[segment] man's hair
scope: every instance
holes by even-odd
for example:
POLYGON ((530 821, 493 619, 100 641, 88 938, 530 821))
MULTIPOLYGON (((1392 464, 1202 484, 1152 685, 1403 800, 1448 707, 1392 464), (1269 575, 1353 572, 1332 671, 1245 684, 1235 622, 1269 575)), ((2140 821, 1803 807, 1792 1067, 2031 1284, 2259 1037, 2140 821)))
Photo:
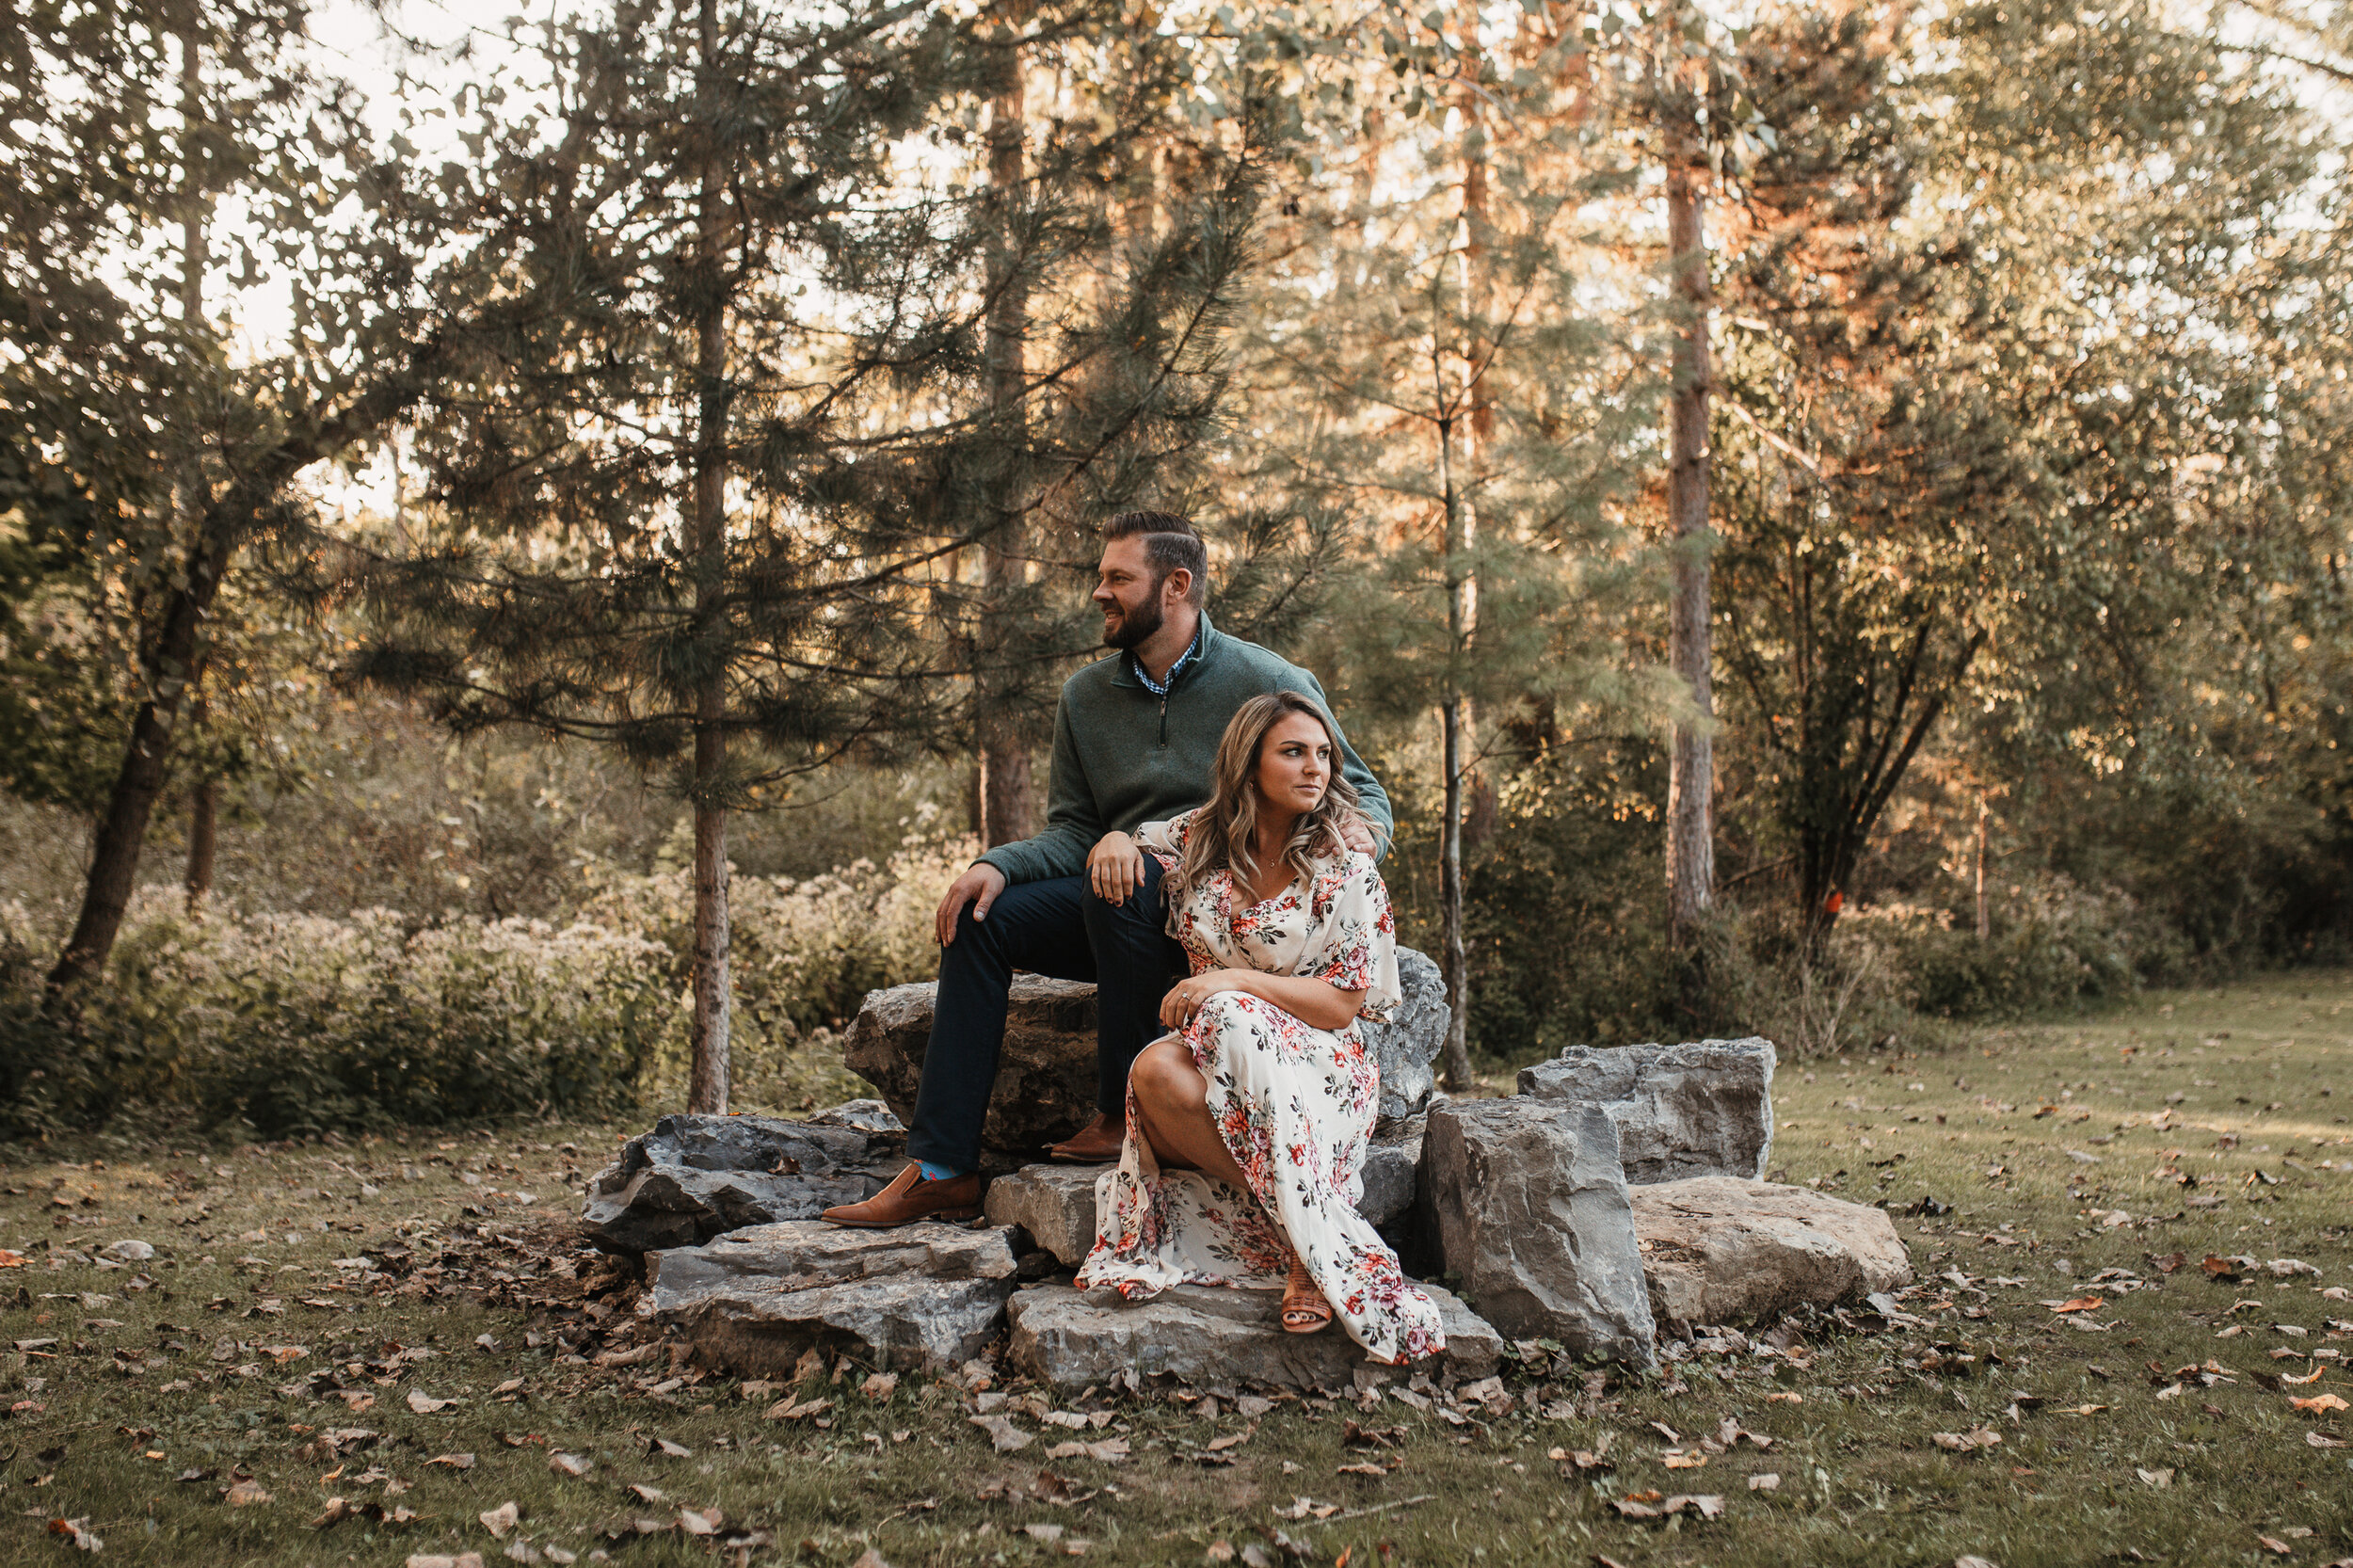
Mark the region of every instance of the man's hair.
POLYGON ((1186 601, 1197 608, 1205 603, 1208 585, 1208 561, 1205 542, 1193 524, 1183 516, 1167 512, 1144 510, 1114 514, 1103 531, 1105 542, 1139 536, 1145 540, 1146 557, 1152 569, 1155 594, 1171 571, 1183 568, 1191 573, 1191 588, 1186 601))

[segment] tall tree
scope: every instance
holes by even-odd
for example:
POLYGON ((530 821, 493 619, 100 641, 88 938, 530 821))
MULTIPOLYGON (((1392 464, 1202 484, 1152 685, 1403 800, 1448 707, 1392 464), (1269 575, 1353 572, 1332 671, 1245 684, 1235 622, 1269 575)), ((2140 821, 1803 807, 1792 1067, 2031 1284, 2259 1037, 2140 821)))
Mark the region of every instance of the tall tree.
POLYGON ((792 779, 850 755, 969 732, 954 686, 969 666, 934 631, 966 615, 957 556, 998 546, 1031 515, 1085 516, 1164 480, 1208 427, 1220 385, 1214 348, 1249 227, 1252 172, 1243 149, 1163 244, 1137 254, 1107 297, 1072 284, 1104 262, 1100 223, 1075 190, 1111 139, 1092 127, 1045 143, 1019 199, 956 154, 966 114, 1002 98, 1016 53, 1074 45, 1112 20, 1089 4, 1038 8, 1021 34, 881 2, 821 15, 748 0, 633 0, 606 16, 557 20, 533 40, 563 109, 555 136, 509 141, 491 159, 499 184, 525 194, 501 264, 520 298, 541 302, 484 355, 465 397, 446 400, 418 438, 432 477, 410 520, 425 549, 354 565, 381 625, 351 673, 419 695, 458 733, 507 723, 608 743, 668 780, 696 814, 693 1110, 724 1111, 728 1096, 728 815, 774 803, 792 779))

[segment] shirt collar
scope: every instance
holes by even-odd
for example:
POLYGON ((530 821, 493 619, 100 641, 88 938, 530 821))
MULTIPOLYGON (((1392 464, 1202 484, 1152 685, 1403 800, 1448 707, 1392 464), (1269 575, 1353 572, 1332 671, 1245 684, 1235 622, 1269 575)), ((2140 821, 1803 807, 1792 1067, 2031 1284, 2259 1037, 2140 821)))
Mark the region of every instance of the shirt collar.
POLYGON ((1181 674, 1200 651, 1208 619, 1202 616, 1195 636, 1185 651, 1171 665, 1164 680, 1155 681, 1133 652, 1129 653, 1131 669, 1144 688, 1157 696, 1165 696, 1181 674))

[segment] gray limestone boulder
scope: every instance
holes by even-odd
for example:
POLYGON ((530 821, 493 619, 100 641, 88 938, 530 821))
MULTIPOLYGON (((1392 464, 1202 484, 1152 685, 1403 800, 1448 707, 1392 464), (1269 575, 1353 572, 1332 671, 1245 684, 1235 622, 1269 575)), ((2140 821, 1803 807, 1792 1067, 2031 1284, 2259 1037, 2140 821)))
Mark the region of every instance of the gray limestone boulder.
POLYGON ((925 1222, 884 1231, 840 1229, 816 1221, 752 1225, 702 1245, 648 1254, 647 1301, 655 1319, 679 1330, 705 1364, 745 1376, 788 1374, 806 1350, 844 1351, 869 1366, 915 1369, 956 1366, 979 1353, 1004 1326, 1004 1306, 1016 1285, 1012 1231, 925 1222))
POLYGON ((1654 1313, 1660 1320, 1680 1325, 1744 1323, 1769 1318, 1804 1304, 1823 1305, 1902 1288, 1913 1281, 1912 1262, 1888 1215, 1879 1208, 1840 1200, 1802 1188, 1715 1176, 1633 1188, 1631 1205, 1654 1313))
MULTIPOLYGON (((1096 1004, 1094 985, 1021 973, 1013 983, 1006 1033, 984 1132, 984 1164, 1008 1171, 1036 1159, 1045 1146, 1071 1136, 1096 1115, 1096 1004)), ((1391 1119, 1411 1115, 1426 1105, 1434 1084, 1433 1066, 1443 1043, 1450 1014, 1438 967, 1417 951, 1399 949, 1402 999, 1389 1022, 1363 1024, 1368 1051, 1381 1071, 1380 1116, 1391 1119)), ((876 1089, 900 1119, 911 1117, 936 1003, 936 984, 922 983, 870 992, 844 1040, 844 1064, 876 1089)))
MULTIPOLYGON (((1033 1286, 1016 1292, 1008 1305, 1012 1328, 1007 1359, 1016 1371, 1057 1388, 1075 1389, 1166 1375, 1195 1384, 1275 1386, 1302 1390, 1347 1390, 1362 1371, 1377 1382, 1392 1370, 1372 1365, 1337 1325, 1312 1336, 1288 1335, 1279 1324, 1279 1291, 1180 1285, 1143 1302, 1128 1303, 1108 1288, 1085 1292, 1060 1286, 1033 1286)), ((1473 1380, 1492 1375, 1500 1364, 1503 1338, 1457 1298, 1439 1288, 1424 1286, 1441 1309, 1447 1349, 1423 1366, 1435 1374, 1473 1380)))
POLYGON ((1096 1230, 1096 1183, 1112 1168, 1109 1166, 1036 1163, 994 1179, 985 1191, 984 1216, 992 1224, 1019 1227, 1038 1246, 1068 1267, 1076 1268, 1091 1250, 1096 1230))
POLYGON ((1386 1120, 1412 1116, 1427 1107, 1435 1086, 1433 1064, 1444 1044, 1451 1015, 1442 974, 1436 962, 1416 950, 1401 947, 1397 952, 1402 998, 1386 1022, 1366 1019, 1360 1026, 1369 1055, 1380 1069, 1381 1094, 1379 1115, 1386 1120))
POLYGON ((1653 1364, 1655 1330, 1615 1126, 1602 1109, 1523 1097, 1440 1103, 1429 1114, 1420 1169, 1426 1240, 1434 1244, 1440 1270, 1453 1272, 1482 1316, 1513 1339, 1549 1337, 1577 1352, 1643 1365, 1653 1364))
POLYGON ((1575 1046, 1549 1061, 1521 1070, 1519 1093, 1552 1101, 1600 1105, 1618 1127, 1626 1178, 1638 1186, 1705 1176, 1762 1178, 1769 1159, 1774 1127, 1770 1095, 1777 1052, 1769 1040, 1753 1037, 1667 1045, 1648 1044, 1601 1048, 1575 1046))
MULTIPOLYGON (((1013 981, 1006 1032, 984 1130, 984 1162, 997 1169, 1013 1168, 1037 1159, 1046 1145, 1071 1137, 1096 1114, 1096 988, 1091 984, 1022 973, 1013 981)), ((901 1119, 912 1117, 934 1013, 936 984, 924 982, 869 992, 845 1037, 844 1064, 872 1085, 901 1119)))
POLYGON ((864 1200, 885 1186, 904 1166, 904 1136, 887 1111, 872 1101, 855 1101, 806 1122, 746 1116, 671 1115, 661 1118, 649 1132, 629 1141, 617 1160, 592 1179, 581 1222, 589 1240, 611 1250, 634 1254, 690 1245, 744 1226, 813 1217, 827 1207, 864 1200))
POLYGON ((1417 1116, 1378 1126, 1369 1144, 1363 1172, 1364 1193, 1357 1206, 1358 1213, 1376 1227, 1388 1225, 1411 1210, 1417 1192, 1417 1173, 1422 1153, 1426 1130, 1426 1117, 1417 1116))

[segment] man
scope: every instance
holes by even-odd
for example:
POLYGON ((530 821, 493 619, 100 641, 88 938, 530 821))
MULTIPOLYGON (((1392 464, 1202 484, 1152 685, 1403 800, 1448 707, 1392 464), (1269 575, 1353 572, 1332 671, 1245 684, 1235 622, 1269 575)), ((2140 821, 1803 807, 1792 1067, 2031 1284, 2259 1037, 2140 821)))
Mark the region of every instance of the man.
MULTIPOLYGON (((1110 520, 1093 600, 1104 615, 1103 643, 1118 654, 1087 665, 1064 683, 1058 705, 1046 831, 988 852, 951 886, 936 914, 941 976, 904 1173, 873 1199, 824 1211, 835 1224, 883 1228, 924 1218, 968 1218, 979 1209, 981 1133, 1002 1041, 1014 969, 1097 984, 1097 1118, 1051 1152, 1058 1160, 1107 1163, 1121 1151, 1127 1073, 1137 1053, 1162 1032, 1157 1013, 1168 989, 1188 972, 1182 950, 1166 933, 1158 862, 1137 851, 1126 835, 1198 805, 1207 794, 1217 746, 1232 715, 1248 698, 1279 689, 1299 692, 1328 707, 1316 678, 1260 647, 1216 632, 1201 607, 1207 596, 1207 551, 1192 523, 1174 513, 1127 512, 1110 520)), ((1385 852, 1393 822, 1386 793, 1341 736, 1340 770, 1357 791, 1365 818, 1351 833, 1354 848, 1385 852)))

